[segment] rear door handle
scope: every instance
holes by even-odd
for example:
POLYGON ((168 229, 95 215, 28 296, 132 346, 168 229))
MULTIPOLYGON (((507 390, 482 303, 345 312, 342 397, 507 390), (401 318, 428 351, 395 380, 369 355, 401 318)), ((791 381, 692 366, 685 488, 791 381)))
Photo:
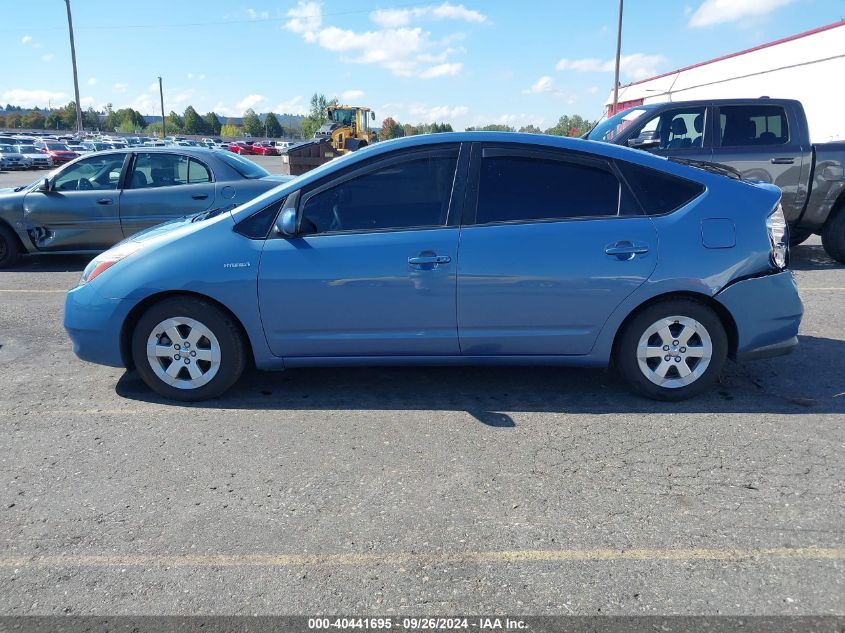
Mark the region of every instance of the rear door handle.
POLYGON ((408 260, 409 265, 415 266, 445 264, 451 262, 451 257, 444 255, 424 255, 420 255, 415 257, 409 257, 408 260))
POLYGON ((109 198, 101 198, 96 200, 96 203, 102 205, 109 205, 113 204, 113 199, 109 198))
POLYGON ((795 159, 788 157, 775 157, 777 158, 772 158, 770 162, 773 164, 793 164, 795 159))
POLYGON ((649 250, 648 246, 644 244, 637 244, 624 240, 609 245, 605 248, 605 253, 611 256, 615 256, 620 260, 624 261, 633 259, 637 254, 646 254, 649 250))
POLYGON ((203 200, 208 198, 208 194, 195 194, 191 197, 195 200, 203 200))

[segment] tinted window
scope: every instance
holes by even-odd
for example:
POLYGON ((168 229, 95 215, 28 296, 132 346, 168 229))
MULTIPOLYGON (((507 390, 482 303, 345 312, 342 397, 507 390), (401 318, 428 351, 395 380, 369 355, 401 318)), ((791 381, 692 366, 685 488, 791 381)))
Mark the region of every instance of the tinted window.
POLYGON ((668 213, 688 203, 703 192, 704 188, 701 184, 657 171, 621 161, 617 163, 633 192, 648 215, 658 215, 668 213))
POLYGON ((706 107, 672 110, 664 112, 647 121, 640 130, 633 142, 634 146, 641 144, 647 144, 658 149, 665 150, 700 148, 703 144, 706 107))
POLYGON ((234 153, 227 153, 221 152, 214 155, 233 169, 244 178, 251 179, 261 178, 270 175, 267 171, 255 163, 234 153))
POLYGON ((188 168, 188 182, 191 184, 204 183, 211 182, 211 175, 208 169, 203 164, 198 161, 193 159, 189 159, 188 168))
POLYGON ((352 179, 318 193, 307 200, 302 212, 300 230, 304 233, 322 233, 332 231, 353 231, 434 226, 445 225, 457 161, 457 150, 446 155, 432 156, 397 162, 352 179))
POLYGON ((58 191, 108 190, 117 188, 124 159, 124 154, 106 154, 83 159, 75 163, 58 174, 53 181, 53 188, 58 191))
POLYGON ((235 228, 236 232, 251 239, 266 239, 275 220, 283 205, 287 198, 280 201, 275 202, 238 223, 235 228))
POLYGON ((720 107, 721 139, 721 145, 727 147, 774 145, 789 143, 789 131, 785 109, 779 106, 755 105, 727 106, 720 107))
POLYGON ((627 191, 623 191, 615 174, 602 167, 535 157, 508 155, 482 158, 476 223, 482 223, 599 216, 613 216, 637 212, 627 191))

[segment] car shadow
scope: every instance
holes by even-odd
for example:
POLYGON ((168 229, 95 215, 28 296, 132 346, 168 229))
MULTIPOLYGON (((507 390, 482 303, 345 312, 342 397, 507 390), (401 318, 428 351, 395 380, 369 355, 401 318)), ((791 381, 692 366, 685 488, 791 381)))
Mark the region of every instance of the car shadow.
MULTIPOLYGON (((247 371, 236 386, 219 399, 186 406, 200 408, 259 410, 399 410, 466 411, 482 424, 499 428, 516 426, 510 412, 651 414, 656 413, 763 413, 792 414, 845 412, 845 386, 841 372, 832 371, 829 379, 818 375, 818 367, 840 367, 845 350, 845 341, 804 336, 797 351, 789 356, 742 364, 728 363, 719 384, 700 397, 677 403, 654 402, 631 394, 614 373, 598 369, 533 367, 506 367, 310 368, 273 372, 247 371)), ((162 399, 143 384, 136 372, 126 372, 117 383, 116 393, 123 398, 153 403, 175 403, 162 399)))
POLYGON ((790 259, 789 268, 796 270, 814 270, 837 269, 845 269, 845 265, 839 263, 830 257, 825 251, 821 244, 803 244, 790 249, 790 259))
POLYGON ((34 255, 25 255, 20 258, 15 266, 4 269, 4 272, 31 272, 35 273, 54 272, 82 272, 89 262, 93 259, 95 255, 74 254, 62 255, 53 255, 38 254, 34 255))

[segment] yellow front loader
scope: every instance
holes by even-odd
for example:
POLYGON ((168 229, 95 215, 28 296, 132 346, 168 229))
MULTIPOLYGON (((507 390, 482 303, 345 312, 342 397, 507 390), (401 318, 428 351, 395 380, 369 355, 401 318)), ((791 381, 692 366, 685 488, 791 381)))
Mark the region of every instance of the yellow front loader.
POLYGON ((328 140, 338 152, 345 153, 359 149, 377 141, 377 134, 370 126, 370 121, 375 119, 375 114, 370 108, 354 106, 329 106, 327 111, 329 120, 323 124, 315 134, 314 138, 328 140))

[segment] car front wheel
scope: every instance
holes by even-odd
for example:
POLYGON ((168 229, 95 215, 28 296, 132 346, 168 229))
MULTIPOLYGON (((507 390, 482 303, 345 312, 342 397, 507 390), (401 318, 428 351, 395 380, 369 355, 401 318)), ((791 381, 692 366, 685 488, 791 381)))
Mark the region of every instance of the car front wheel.
POLYGON ((4 225, 0 224, 0 269, 10 267, 14 265, 18 259, 20 252, 19 244, 16 235, 11 229, 4 225))
POLYGON ((707 305, 691 299, 671 299, 648 306, 627 323, 616 348, 614 360, 619 373, 637 393, 653 399, 671 401, 679 401, 698 395, 710 387, 717 380, 727 358, 728 342, 725 330, 717 314, 707 305))
POLYGON ((212 303, 197 298, 178 297, 163 300, 149 308, 138 321, 132 336, 133 357, 138 373, 147 385, 165 398, 183 401, 199 401, 219 396, 236 383, 246 365, 246 350, 240 329, 231 316, 212 303))

